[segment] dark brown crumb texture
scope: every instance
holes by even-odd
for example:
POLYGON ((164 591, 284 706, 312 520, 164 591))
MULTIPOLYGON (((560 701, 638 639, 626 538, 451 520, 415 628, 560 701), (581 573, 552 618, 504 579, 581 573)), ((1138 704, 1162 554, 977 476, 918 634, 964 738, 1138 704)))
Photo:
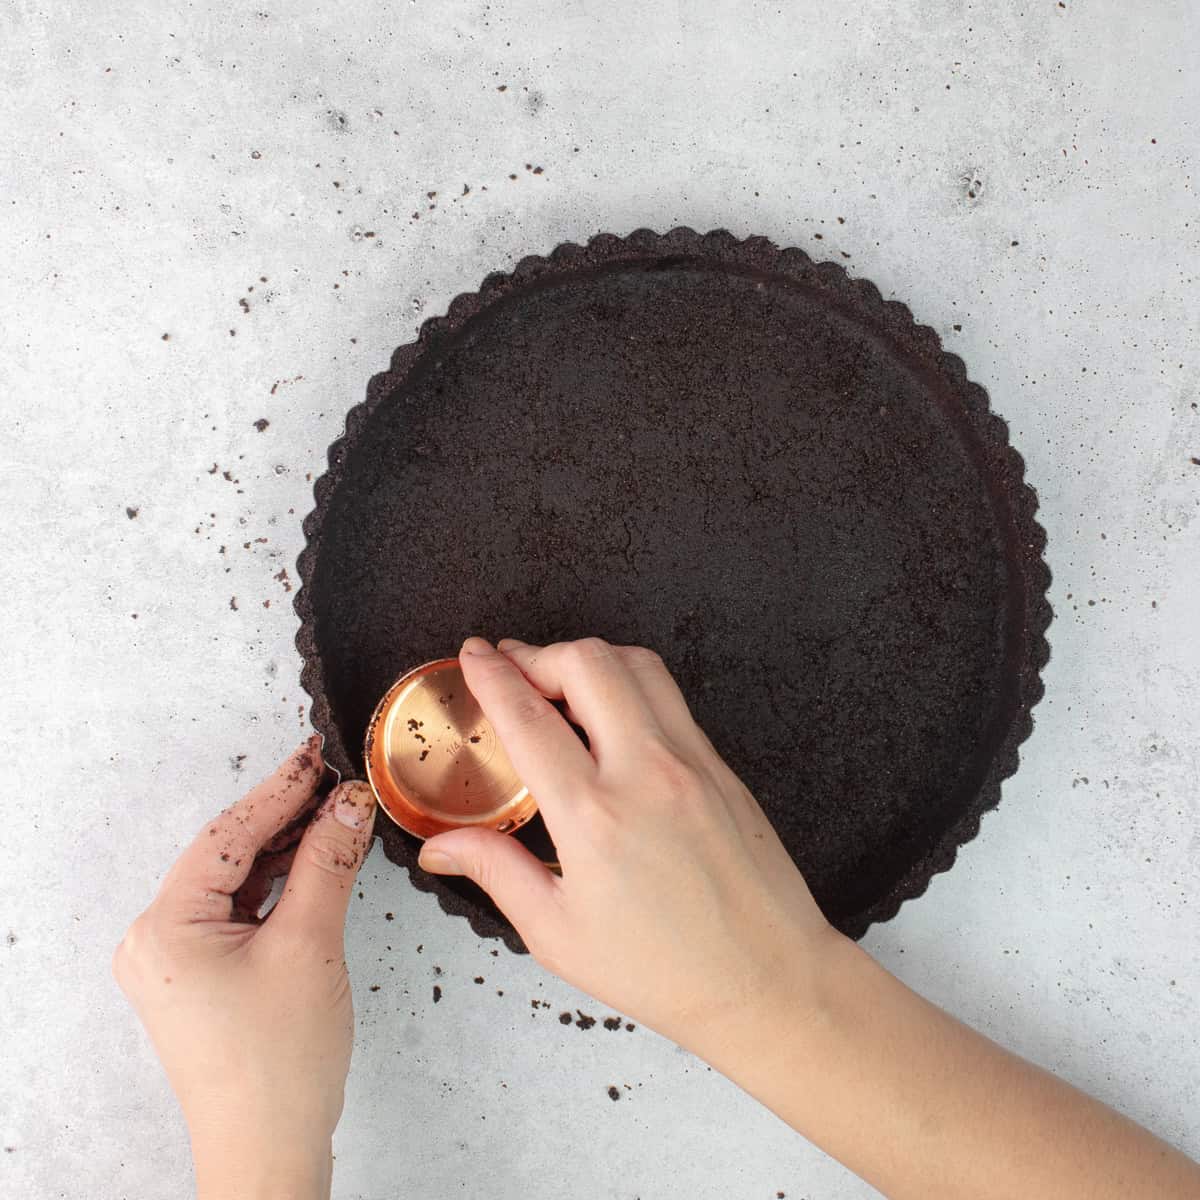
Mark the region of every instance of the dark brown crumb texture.
MULTIPOLYGON (((983 390, 902 303, 884 302, 874 285, 766 240, 680 229, 564 245, 460 296, 371 380, 316 484, 296 598, 304 683, 329 764, 345 774, 360 775, 362 738, 375 701, 404 669, 452 652, 469 633, 541 642, 592 634, 658 649, 677 677, 698 721, 762 803, 833 924, 856 938, 949 867, 1016 768, 1048 657, 1045 540, 1021 460, 983 390)), ((477 932, 523 948, 512 929, 472 885, 430 877, 416 868, 417 843, 382 819, 377 826, 388 856, 477 932)))

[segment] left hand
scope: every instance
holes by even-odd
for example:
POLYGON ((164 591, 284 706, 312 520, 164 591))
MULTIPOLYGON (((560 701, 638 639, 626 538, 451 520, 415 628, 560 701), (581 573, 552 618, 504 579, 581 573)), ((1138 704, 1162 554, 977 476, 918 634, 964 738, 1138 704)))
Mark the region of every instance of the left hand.
POLYGON ((370 840, 375 798, 366 783, 342 783, 321 805, 300 842, 280 901, 262 923, 235 922, 234 894, 248 882, 258 853, 312 801, 323 771, 318 738, 312 738, 271 776, 207 825, 170 870, 151 906, 135 920, 114 955, 113 973, 147 1029, 181 1105, 192 1138, 198 1197, 328 1197, 331 1137, 341 1113, 352 1042, 353 1012, 343 946, 343 929, 354 880, 370 840))

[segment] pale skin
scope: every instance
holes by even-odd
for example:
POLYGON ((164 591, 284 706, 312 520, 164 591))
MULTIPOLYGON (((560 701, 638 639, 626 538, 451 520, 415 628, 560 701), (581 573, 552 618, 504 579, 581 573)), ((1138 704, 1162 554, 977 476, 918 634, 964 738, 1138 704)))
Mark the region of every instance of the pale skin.
MULTIPOLYGON (((754 798, 716 754, 661 660, 650 651, 589 639, 543 647, 471 638, 459 654, 466 680, 540 806, 559 852, 562 877, 552 874, 514 839, 479 829, 446 833, 424 843, 420 862, 427 871, 469 876, 491 894, 544 968, 698 1055, 892 1200, 1026 1200, 1031 1196, 1175 1200, 1200 1197, 1200 1167, 1131 1121, 977 1034, 908 989, 828 924, 754 798), (569 718, 589 734, 587 748, 551 701, 565 701, 569 718)), ((199 1200, 305 1200, 329 1197, 331 1137, 341 1112, 353 1027, 350 988, 343 957, 343 927, 354 877, 369 841, 374 799, 365 784, 343 784, 323 804, 300 844, 279 904, 261 924, 235 920, 234 893, 255 892, 254 855, 312 800, 322 768, 315 739, 197 836, 117 950, 113 968, 161 1057, 190 1129, 199 1200)))

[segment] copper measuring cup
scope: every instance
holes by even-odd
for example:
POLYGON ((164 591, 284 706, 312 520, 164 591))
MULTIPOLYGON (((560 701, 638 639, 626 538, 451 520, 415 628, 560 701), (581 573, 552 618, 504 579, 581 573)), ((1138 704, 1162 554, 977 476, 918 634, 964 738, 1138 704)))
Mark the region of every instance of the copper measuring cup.
POLYGON ((369 722, 364 749, 367 777, 384 812, 404 830, 422 839, 457 828, 481 826, 509 834, 533 818, 538 806, 516 773, 498 737, 466 685, 458 660, 448 657, 423 664, 402 675, 385 693, 369 722))

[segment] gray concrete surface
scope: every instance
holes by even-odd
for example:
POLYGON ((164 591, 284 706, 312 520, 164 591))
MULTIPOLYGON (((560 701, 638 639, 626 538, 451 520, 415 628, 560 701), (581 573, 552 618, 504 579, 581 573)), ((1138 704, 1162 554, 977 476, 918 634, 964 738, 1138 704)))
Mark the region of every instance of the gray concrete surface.
MULTIPOLYGON (((8 0, 0 9, 0 339, 0 493, 8 551, 0 608, 0 726, 10 766, 0 823, 0 1195, 23 1198, 180 1196, 190 1173, 183 1128, 151 1052, 107 975, 111 948, 194 828, 273 764, 305 731, 289 596, 275 574, 293 566, 322 453, 393 347, 492 269, 602 229, 728 226, 831 257, 913 306, 991 391, 1040 491, 1055 575, 1048 689, 1020 772, 957 865, 866 944, 911 984, 977 1026, 1200 1154, 1200 801, 1200 422, 1198 134, 1200 11, 1190 2, 870 0, 858 4, 493 0, 214 3, 8 0)), ((348 930, 360 1034, 337 1151, 337 1197, 850 1198, 874 1194, 710 1072, 654 1035, 561 1027, 559 1010, 596 1006, 442 915, 376 852, 348 930), (430 1004, 435 963, 446 998, 430 1004)))

